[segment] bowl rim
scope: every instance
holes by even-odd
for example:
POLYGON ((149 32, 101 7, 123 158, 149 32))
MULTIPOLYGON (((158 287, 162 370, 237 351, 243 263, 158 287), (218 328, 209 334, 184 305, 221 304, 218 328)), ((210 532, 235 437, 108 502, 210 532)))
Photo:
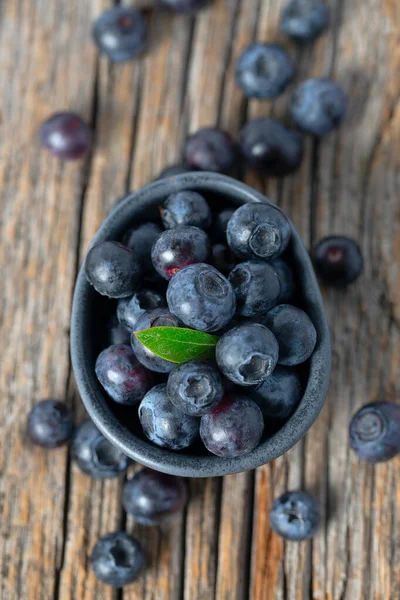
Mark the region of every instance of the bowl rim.
MULTIPOLYGON (((252 452, 235 458, 223 458, 212 455, 193 455, 170 451, 138 438, 116 418, 107 406, 107 396, 98 382, 86 351, 85 319, 88 300, 93 291, 86 278, 82 261, 75 286, 72 309, 70 345, 72 364, 79 392, 89 415, 104 436, 128 456, 139 463, 159 471, 175 475, 190 477, 201 477, 220 476, 254 469, 282 455, 302 439, 316 419, 324 403, 329 385, 331 361, 330 336, 322 298, 309 255, 296 229, 291 222, 293 254, 300 267, 303 291, 308 313, 317 331, 317 344, 310 361, 310 371, 303 397, 295 412, 273 436, 265 440, 252 452)), ((123 224, 130 223, 144 211, 157 204, 170 193, 188 189, 212 193, 224 194, 239 205, 248 202, 262 202, 277 206, 260 193, 243 183, 224 175, 204 172, 192 172, 156 181, 136 192, 129 193, 115 206, 99 228, 89 247, 99 242, 119 237, 123 229, 123 224)))

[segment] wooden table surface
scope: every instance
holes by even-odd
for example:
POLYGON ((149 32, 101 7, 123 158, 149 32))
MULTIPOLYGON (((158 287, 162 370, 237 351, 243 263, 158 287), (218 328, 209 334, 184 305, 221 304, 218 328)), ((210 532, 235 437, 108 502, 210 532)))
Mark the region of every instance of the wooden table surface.
POLYGON ((333 18, 329 31, 311 48, 301 50, 281 39, 276 29, 282 0, 216 0, 214 5, 194 18, 150 13, 150 49, 143 59, 115 67, 98 55, 90 38, 91 22, 111 3, 106 0, 6 0, 0 4, 1 57, 0 62, 1 297, 0 510, 0 600, 181 600, 306 600, 398 600, 400 596, 400 458, 375 467, 359 463, 347 445, 349 417, 361 404, 378 399, 399 401, 400 321, 400 6, 397 0, 329 0, 333 18), (27 412, 41 397, 66 397, 79 420, 85 415, 74 384, 69 355, 69 326, 72 294, 77 268, 93 234, 118 197, 149 182, 166 164, 178 161, 186 134, 202 126, 219 124, 235 136, 246 119, 264 115, 287 116, 289 92, 274 102, 247 102, 233 81, 234 65, 239 52, 252 40, 283 41, 297 66, 297 81, 310 76, 335 76, 351 96, 345 126, 320 142, 306 140, 306 157, 298 173, 279 182, 246 174, 246 181, 266 193, 290 215, 308 245, 325 234, 342 233, 358 239, 366 261, 363 277, 346 291, 323 290, 334 344, 331 390, 325 408, 306 438, 285 456, 255 471, 228 477, 190 481, 191 500, 185 514, 160 529, 140 527, 125 517, 120 505, 121 481, 92 482, 71 463, 67 448, 46 453, 27 444, 24 433, 27 412), (118 593, 98 583, 88 568, 88 554, 100 535, 121 527, 141 538, 151 563, 137 583, 118 593), (41 122, 55 110, 71 109, 89 119, 95 131, 95 149, 87 161, 64 164, 38 148, 37 131, 41 122), (285 543, 269 529, 268 512, 272 499, 285 490, 303 487, 320 501, 323 525, 312 543, 285 543))

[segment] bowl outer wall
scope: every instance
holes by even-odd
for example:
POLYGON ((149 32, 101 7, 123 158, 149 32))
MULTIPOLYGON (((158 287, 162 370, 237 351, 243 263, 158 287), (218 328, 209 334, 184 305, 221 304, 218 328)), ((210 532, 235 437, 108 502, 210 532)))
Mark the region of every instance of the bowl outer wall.
MULTIPOLYGON (((291 254, 296 266, 297 276, 301 282, 302 292, 308 312, 317 330, 317 344, 310 363, 309 377, 303 397, 295 412, 276 434, 265 440, 252 452, 235 458, 226 459, 212 455, 195 455, 172 452, 154 445, 137 437, 115 417, 109 408, 107 396, 97 380, 94 370, 95 357, 88 342, 89 330, 87 315, 94 290, 87 281, 82 264, 79 272, 74 293, 71 326, 71 351, 72 363, 79 392, 90 417, 105 436, 132 459, 146 466, 165 473, 188 477, 203 477, 220 476, 250 470, 267 463, 285 453, 301 439, 315 421, 324 403, 329 385, 331 358, 329 331, 321 294, 309 256, 297 231, 292 224, 291 254)), ((129 223, 160 204, 168 194, 186 189, 194 189, 199 192, 223 194, 231 204, 239 206, 246 202, 266 202, 275 206, 269 199, 246 185, 229 177, 213 173, 195 172, 157 181, 136 192, 130 194, 117 204, 102 224, 92 241, 91 246, 102 241, 119 239, 129 223)))

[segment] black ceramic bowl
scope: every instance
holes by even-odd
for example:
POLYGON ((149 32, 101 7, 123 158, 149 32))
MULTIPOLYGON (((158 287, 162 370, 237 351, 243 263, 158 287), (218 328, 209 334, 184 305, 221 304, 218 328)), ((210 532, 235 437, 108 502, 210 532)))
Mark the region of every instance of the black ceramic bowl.
MULTIPOLYGON (((256 468, 283 454, 301 439, 316 419, 323 405, 328 389, 331 363, 329 333, 321 295, 308 254, 296 230, 292 228, 292 237, 286 255, 297 275, 300 292, 301 303, 316 327, 318 339, 313 355, 303 368, 305 387, 304 395, 295 412, 282 427, 250 453, 236 458, 226 459, 209 454, 201 444, 180 452, 172 452, 154 445, 144 437, 134 409, 123 407, 110 400, 97 380, 94 369, 96 357, 105 345, 105 315, 115 309, 113 302, 98 295, 87 281, 82 267, 77 280, 73 303, 71 330, 71 350, 73 367, 80 394, 88 412, 95 423, 107 438, 135 461, 163 472, 190 477, 220 476, 256 468)), ((203 194, 214 211, 229 205, 239 206, 247 202, 270 202, 266 198, 249 187, 231 178, 210 173, 189 173, 154 182, 140 191, 129 195, 117 205, 103 223, 93 240, 92 244, 107 240, 120 240, 126 229, 134 223, 159 218, 158 208, 168 194, 184 189, 195 190, 203 194)))

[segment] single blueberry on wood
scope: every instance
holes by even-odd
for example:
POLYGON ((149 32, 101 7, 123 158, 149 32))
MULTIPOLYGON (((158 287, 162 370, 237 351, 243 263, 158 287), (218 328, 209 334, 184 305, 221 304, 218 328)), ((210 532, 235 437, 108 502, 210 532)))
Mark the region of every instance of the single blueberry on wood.
POLYGON ((116 6, 104 11, 96 21, 93 28, 93 38, 100 52, 104 54, 113 62, 123 62, 131 59, 137 56, 143 52, 145 48, 147 31, 147 25, 146 20, 142 12, 125 6, 116 6))
POLYGON ((62 445, 70 440, 73 434, 74 426, 72 415, 67 405, 63 401, 51 399, 41 401, 34 406, 28 416, 27 428, 27 432, 30 439, 34 444, 47 448, 55 448, 62 445))
POLYGON ((75 160, 80 158, 88 151, 92 144, 92 132, 90 128, 80 116, 74 113, 68 112, 60 112, 54 114, 41 125, 40 132, 40 137, 42 145, 50 151, 53 155, 65 160, 75 160))
POLYGON ((347 105, 347 99, 345 94, 341 87, 334 81, 329 79, 309 79, 300 84, 296 89, 293 95, 291 103, 291 112, 293 118, 300 130, 307 134, 319 137, 327 134, 336 128, 340 126, 345 114, 347 105))
POLYGON ((276 44, 253 43, 244 50, 238 59, 235 72, 236 82, 248 98, 269 99, 273 99, 279 96, 287 87, 289 83, 294 77, 294 68, 287 52, 283 47, 276 44))
POLYGON ((283 34, 297 42, 305 42, 312 41, 318 38, 329 25, 329 8, 325 3, 320 0, 289 0, 283 9, 281 15, 280 28, 283 34))
POLYGON ((282 537, 287 540, 300 542, 309 539, 314 536, 318 528, 320 520, 319 509, 315 500, 308 494, 302 491, 291 491, 285 493, 275 500, 270 511, 270 521, 272 529, 282 537))
POLYGON ((124 532, 114 532, 101 537, 94 547, 90 557, 90 566, 97 578, 104 583, 117 588, 122 587, 136 580, 140 571, 144 565, 144 554, 140 542, 124 532))
POLYGON ((315 270, 320 280, 329 285, 338 286, 345 286, 351 283, 357 279, 363 270, 363 259, 360 248, 354 240, 344 236, 334 235, 323 238, 316 244, 311 253, 311 256, 315 270))
POLYGON ((372 463, 383 462, 391 459, 400 452, 400 406, 390 402, 375 402, 364 406, 354 415, 351 421, 349 429, 350 445, 360 460, 372 463))

